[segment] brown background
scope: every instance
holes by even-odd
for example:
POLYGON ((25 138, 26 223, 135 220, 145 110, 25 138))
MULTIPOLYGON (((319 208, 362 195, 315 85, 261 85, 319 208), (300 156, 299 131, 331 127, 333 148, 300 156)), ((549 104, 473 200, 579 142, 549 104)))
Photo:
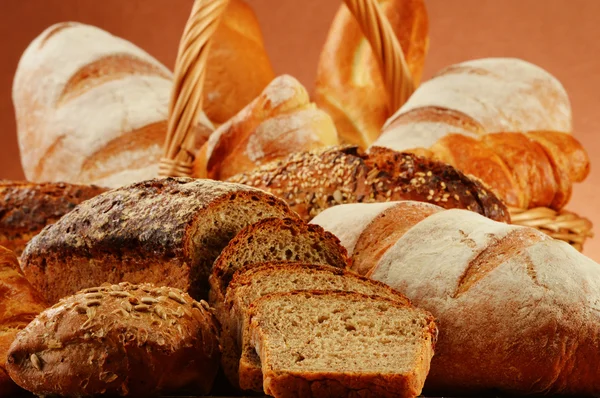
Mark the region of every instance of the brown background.
MULTIPOLYGON (((600 226, 600 213, 596 211, 600 193, 600 142, 594 135, 600 126, 600 77, 600 0, 426 0, 430 18, 430 48, 424 79, 446 65, 470 59, 489 56, 516 56, 537 64, 550 71, 562 81, 570 95, 574 114, 575 135, 586 146, 592 160, 592 172, 587 181, 576 186, 569 208, 587 216, 600 226)), ((20 55, 30 41, 49 25, 59 21, 70 20, 93 24, 132 41, 152 54, 169 67, 173 65, 179 38, 192 4, 192 0, 1 0, 0 5, 0 47, 2 58, 0 65, 0 178, 23 178, 18 156, 13 110, 10 95, 13 75, 20 55)), ((267 48, 277 72, 293 74, 311 89, 318 55, 330 22, 340 0, 248 0, 256 11, 262 26, 267 48)), ((600 232, 598 238, 587 242, 585 253, 600 262, 600 232)))

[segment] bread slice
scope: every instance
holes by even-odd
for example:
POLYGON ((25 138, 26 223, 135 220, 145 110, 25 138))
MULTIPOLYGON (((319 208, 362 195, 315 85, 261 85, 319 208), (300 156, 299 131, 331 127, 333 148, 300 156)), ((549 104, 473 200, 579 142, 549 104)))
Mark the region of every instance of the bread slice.
POLYGON ((235 274, 227 290, 223 311, 218 313, 223 329, 221 343, 223 354, 222 361, 224 370, 233 385, 245 390, 251 390, 262 392, 263 375, 261 365, 254 349, 249 343, 247 329, 247 309, 253 301, 267 294, 304 290, 333 290, 348 291, 385 297, 406 305, 410 304, 409 300, 400 293, 384 284, 363 277, 351 272, 329 266, 303 263, 292 263, 270 262, 239 270, 235 274))
POLYGON ((319 226, 315 225, 310 225, 300 220, 288 218, 281 219, 273 218, 266 218, 241 230, 228 244, 216 260, 209 280, 210 286, 210 292, 209 299, 211 304, 218 308, 224 299, 227 287, 233 276, 235 271, 250 264, 281 260, 322 264, 326 264, 339 268, 348 268, 350 264, 346 249, 341 245, 339 239, 319 226))
POLYGON ((335 292, 307 291, 267 295, 255 301, 250 307, 250 341, 259 355, 263 371, 265 393, 277 398, 298 397, 317 397, 321 398, 347 396, 415 397, 420 394, 428 373, 437 335, 437 329, 432 315, 411 305, 380 297, 351 292, 335 292))

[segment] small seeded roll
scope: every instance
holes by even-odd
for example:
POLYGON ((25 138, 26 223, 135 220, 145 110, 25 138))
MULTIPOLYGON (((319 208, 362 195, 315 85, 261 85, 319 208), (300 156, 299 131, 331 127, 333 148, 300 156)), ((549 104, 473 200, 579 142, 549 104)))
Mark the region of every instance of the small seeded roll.
POLYGON ((104 285, 83 290, 72 296, 63 299, 51 308, 43 312, 18 334, 8 352, 7 372, 17 384, 37 395, 88 396, 100 394, 130 396, 142 396, 178 393, 205 394, 210 391, 219 366, 218 327, 207 303, 194 301, 190 296, 178 289, 147 284, 134 285, 124 282, 117 285, 104 285))

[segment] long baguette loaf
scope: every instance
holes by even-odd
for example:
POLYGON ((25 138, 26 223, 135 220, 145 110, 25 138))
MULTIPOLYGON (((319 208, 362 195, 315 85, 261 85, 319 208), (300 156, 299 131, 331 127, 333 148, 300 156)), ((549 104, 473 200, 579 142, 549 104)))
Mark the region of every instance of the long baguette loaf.
POLYGON ((440 336, 425 388, 427 392, 480 393, 496 391, 519 394, 551 393, 571 395, 596 395, 600 393, 600 316, 597 306, 600 301, 600 266, 565 243, 552 239, 535 229, 495 222, 472 212, 457 209, 445 210, 421 203, 399 202, 395 204, 361 204, 343 205, 324 211, 312 221, 333 232, 346 230, 354 232, 340 236, 341 244, 346 244, 354 259, 363 255, 361 272, 402 292, 416 305, 431 312, 440 322, 440 336), (369 220, 355 218, 364 210, 370 214, 369 220), (379 238, 395 235, 387 241, 379 238))
MULTIPOLYGON (((13 101, 16 114, 19 144, 23 169, 28 180, 37 182, 60 181, 114 187, 156 176, 166 133, 168 106, 172 85, 172 76, 170 71, 144 51, 133 44, 92 26, 71 22, 52 25, 38 36, 26 49, 19 62, 13 84, 13 101)), ((198 135, 207 137, 212 129, 211 123, 204 117, 198 125, 198 135)))
POLYGON ((26 327, 35 316, 47 307, 41 297, 32 287, 21 272, 17 258, 14 253, 0 245, 0 396, 5 397, 16 396, 19 389, 6 372, 6 362, 9 349, 19 331, 26 327))
MULTIPOLYGON (((314 98, 317 105, 331 114, 343 142, 365 148, 376 139, 385 121, 396 110, 391 108, 383 81, 379 63, 354 16, 350 13, 346 6, 342 5, 334 18, 319 60, 314 98)), ((415 85, 419 83, 429 43, 427 11, 423 0, 377 0, 378 4, 397 36, 415 85)))
POLYGON ((401 151, 412 151, 448 162, 462 171, 480 178, 510 206, 525 208, 543 206, 561 209, 569 199, 573 182, 581 181, 587 176, 589 161, 579 142, 569 135, 572 131, 571 110, 568 96, 560 82, 545 70, 522 60, 507 58, 490 58, 465 62, 445 68, 433 78, 420 86, 409 100, 386 122, 381 135, 373 144, 401 151), (526 136, 513 137, 509 133, 523 132, 526 136))
POLYGON ((14 181, 0 180, 0 245, 14 251, 17 256, 21 254, 29 240, 38 233, 47 225, 54 223, 61 217, 73 209, 76 205, 107 190, 102 187, 77 185, 62 183, 34 183, 23 181, 14 181))
POLYGON ((265 192, 243 185, 185 178, 168 178, 145 181, 109 191, 84 202, 31 240, 23 253, 21 266, 27 278, 52 303, 83 288, 100 285, 105 282, 117 283, 123 281, 134 283, 148 282, 175 287, 189 292, 195 298, 205 297, 208 290, 208 279, 214 260, 235 234, 246 226, 264 218, 298 218, 284 202, 265 192))
POLYGON ((293 154, 286 159, 266 165, 251 172, 232 177, 229 181, 248 185, 268 191, 285 200, 304 220, 309 220, 323 210, 341 203, 368 202, 380 202, 398 200, 414 200, 431 202, 446 208, 463 208, 477 212, 496 220, 509 221, 509 214, 503 203, 479 181, 466 176, 450 166, 406 153, 401 153, 383 148, 373 148, 368 155, 358 152, 356 147, 337 147, 323 150, 293 154))
POLYGON ((310 150, 339 144, 335 127, 329 115, 311 104, 307 90, 294 78, 288 75, 283 75, 274 79, 263 91, 238 113, 216 130, 198 152, 194 164, 194 177, 223 180, 237 174, 251 170, 261 165, 303 150, 310 150))

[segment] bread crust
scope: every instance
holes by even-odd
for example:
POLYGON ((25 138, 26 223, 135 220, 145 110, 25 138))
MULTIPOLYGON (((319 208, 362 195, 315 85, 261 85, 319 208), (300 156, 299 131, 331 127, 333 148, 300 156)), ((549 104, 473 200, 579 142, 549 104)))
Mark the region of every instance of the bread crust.
POLYGON ((325 209, 343 203, 362 203, 404 200, 414 200, 432 203, 445 208, 463 208, 482 214, 491 219, 508 222, 510 218, 507 208, 495 194, 477 179, 465 175, 451 166, 407 153, 401 153, 385 148, 372 147, 368 154, 363 154, 355 147, 339 147, 315 151, 298 153, 250 172, 231 177, 228 181, 241 183, 263 189, 285 200, 303 219, 308 221, 325 209))
MULTIPOLYGON (((343 143, 356 145, 365 149, 377 138, 386 119, 395 111, 390 106, 379 63, 374 54, 358 23, 346 6, 342 5, 334 17, 318 63, 314 97, 318 106, 328 112, 334 121, 343 143)), ((423 0, 378 0, 377 2, 399 40, 406 62, 415 84, 419 84, 429 43, 427 11, 423 0)))
POLYGON ((17 258, 14 253, 0 245, 0 397, 17 395, 20 389, 6 373, 6 362, 9 349, 18 332, 27 326, 31 320, 46 308, 46 304, 25 278, 20 270, 17 258))
POLYGON ((127 282, 87 289, 64 299, 50 309, 43 312, 17 336, 8 353, 7 371, 20 386, 38 395, 88 396, 97 394, 143 396, 187 391, 204 395, 209 392, 218 368, 219 354, 217 325, 206 302, 197 302, 184 292, 174 288, 156 287, 150 284, 132 285, 127 282))
POLYGON ((72 210, 78 204, 103 192, 108 189, 95 186, 77 185, 65 183, 35 183, 24 181, 16 181, 0 180, 0 245, 14 251, 17 256, 21 254, 29 240, 43 229, 46 225, 53 224, 65 214, 72 210))
POLYGON ((26 276, 51 303, 80 289, 106 282, 114 283, 124 281, 135 283, 148 282, 160 283, 190 291, 193 297, 204 297, 208 286, 207 279, 214 259, 220 250, 235 234, 243 221, 222 219, 227 210, 245 214, 250 221, 268 217, 296 217, 282 201, 264 192, 242 185, 187 178, 166 178, 145 181, 110 191, 88 200, 35 237, 27 247, 22 257, 22 268, 26 276))

